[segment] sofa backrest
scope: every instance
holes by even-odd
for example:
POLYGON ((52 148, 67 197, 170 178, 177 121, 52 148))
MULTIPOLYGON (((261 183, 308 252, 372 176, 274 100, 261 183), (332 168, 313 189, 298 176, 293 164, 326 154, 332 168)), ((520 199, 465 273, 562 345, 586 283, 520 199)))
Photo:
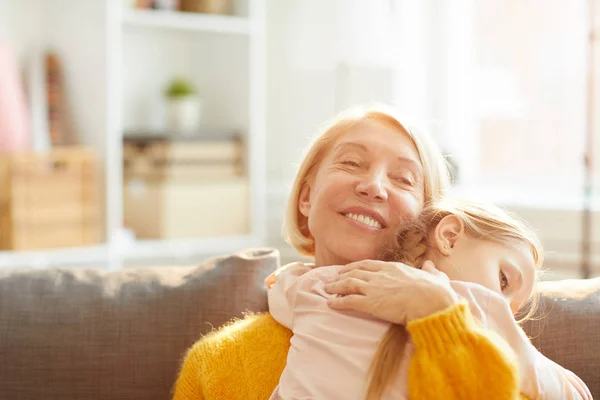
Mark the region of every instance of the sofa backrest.
POLYGON ((134 399, 163 400, 171 397, 171 391, 185 351, 203 334, 235 317, 242 317, 245 311, 265 311, 267 307, 264 279, 279 266, 279 253, 272 249, 252 249, 237 254, 210 259, 198 267, 186 268, 149 268, 111 272, 92 269, 0 270, 0 399, 134 399))
MULTIPOLYGON (((252 249, 238 253, 208 260, 198 267, 182 268, 149 268, 108 272, 92 269, 0 270, 0 399, 168 399, 185 351, 203 334, 235 317, 242 317, 245 311, 261 312, 267 310, 264 280, 279 264, 279 253, 272 249, 252 249)), ((574 372, 587 383, 596 398, 600 396, 600 278, 593 280, 546 282, 540 285, 542 299, 537 318, 526 323, 525 328, 538 348, 550 358, 574 372)))
POLYGON ((566 280, 541 282, 539 289, 541 298, 539 307, 533 318, 524 323, 524 328, 534 344, 544 355, 578 375, 589 386, 594 398, 600 398, 600 278, 585 280, 566 280))

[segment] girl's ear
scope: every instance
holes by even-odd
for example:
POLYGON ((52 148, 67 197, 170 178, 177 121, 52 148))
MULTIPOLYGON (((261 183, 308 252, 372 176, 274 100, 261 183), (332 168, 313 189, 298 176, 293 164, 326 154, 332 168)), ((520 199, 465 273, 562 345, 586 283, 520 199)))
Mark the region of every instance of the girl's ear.
POLYGON ((456 243, 464 234, 464 223, 457 215, 447 215, 439 222, 434 231, 434 245, 441 254, 445 256, 449 256, 456 243))
POLYGON ((310 187, 308 183, 304 183, 300 191, 299 200, 299 204, 298 206, 300 211, 302 215, 308 218, 310 211, 311 206, 310 197, 310 187))

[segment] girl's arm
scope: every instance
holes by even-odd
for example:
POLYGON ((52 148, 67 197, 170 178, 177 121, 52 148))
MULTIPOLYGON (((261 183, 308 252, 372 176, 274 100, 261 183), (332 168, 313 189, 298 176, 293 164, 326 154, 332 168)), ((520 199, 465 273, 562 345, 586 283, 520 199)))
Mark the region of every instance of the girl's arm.
POLYGON ((570 371, 566 370, 543 355, 534 347, 525 333, 516 321, 508 303, 502 296, 482 286, 473 283, 452 281, 451 284, 456 293, 467 301, 470 309, 475 319, 481 326, 498 334, 510 347, 516 354, 519 366, 521 386, 521 392, 531 399, 563 399, 567 400, 592 399, 591 393, 582 380, 570 371))

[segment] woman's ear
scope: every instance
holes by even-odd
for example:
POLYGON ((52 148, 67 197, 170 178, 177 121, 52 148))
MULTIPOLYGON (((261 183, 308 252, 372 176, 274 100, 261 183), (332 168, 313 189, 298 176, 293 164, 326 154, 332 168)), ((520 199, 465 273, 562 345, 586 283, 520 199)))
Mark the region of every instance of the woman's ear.
POLYGON ((299 204, 298 206, 300 211, 302 215, 308 218, 310 211, 311 206, 310 197, 310 187, 308 183, 304 183, 300 191, 299 198, 299 204))
POLYGON ((439 222, 434 231, 434 245, 441 254, 445 256, 449 256, 457 242, 464 233, 464 223, 457 215, 447 215, 439 222))

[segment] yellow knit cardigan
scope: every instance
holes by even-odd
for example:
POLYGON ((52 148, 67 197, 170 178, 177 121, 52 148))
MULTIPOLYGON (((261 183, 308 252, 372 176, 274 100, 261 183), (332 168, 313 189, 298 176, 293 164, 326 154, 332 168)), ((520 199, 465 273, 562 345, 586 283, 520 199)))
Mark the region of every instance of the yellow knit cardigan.
MULTIPOLYGON (((444 311, 410 323, 408 329, 415 346, 415 352, 410 364, 409 377, 409 391, 411 399, 462 399, 513 400, 520 399, 517 367, 515 355, 505 342, 491 332, 482 330, 477 327, 466 304, 461 303, 444 311)), ((187 353, 174 388, 174 400, 213 400, 222 399, 267 400, 274 390, 284 368, 292 334, 290 330, 280 325, 268 313, 249 316, 211 333, 194 344, 187 353)))

